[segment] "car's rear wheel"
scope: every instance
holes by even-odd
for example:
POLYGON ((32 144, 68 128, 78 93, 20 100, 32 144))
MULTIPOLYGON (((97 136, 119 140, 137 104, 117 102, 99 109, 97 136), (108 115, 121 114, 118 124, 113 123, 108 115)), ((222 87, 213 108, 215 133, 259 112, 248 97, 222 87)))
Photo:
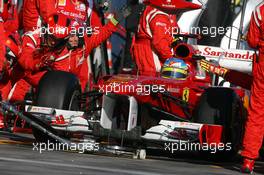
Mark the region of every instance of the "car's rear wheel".
POLYGON ((224 144, 231 144, 232 149, 223 153, 224 152, 219 152, 217 156, 213 155, 218 158, 220 158, 227 154, 232 155, 231 158, 237 153, 240 148, 244 130, 243 127, 245 115, 245 111, 242 104, 240 99, 236 93, 232 89, 228 88, 210 88, 205 91, 201 97, 195 112, 194 117, 194 122, 203 124, 222 125, 224 128, 223 136, 224 144))
MULTIPOLYGON (((59 109, 70 110, 76 110, 76 111, 80 110, 80 108, 79 97, 81 93, 81 89, 78 78, 73 74, 67 72, 59 71, 50 71, 45 74, 40 81, 36 94, 36 98, 35 103, 36 106, 47 107, 59 109)), ((37 141, 40 142, 46 142, 49 140, 53 140, 45 134, 35 128, 33 128, 33 134, 37 141)))

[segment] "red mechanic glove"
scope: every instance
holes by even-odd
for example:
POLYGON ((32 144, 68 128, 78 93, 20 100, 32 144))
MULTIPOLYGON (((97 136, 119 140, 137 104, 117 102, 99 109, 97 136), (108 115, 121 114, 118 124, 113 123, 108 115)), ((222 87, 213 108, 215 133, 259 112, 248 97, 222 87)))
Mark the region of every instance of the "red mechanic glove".
POLYGON ((36 60, 36 65, 35 63, 36 67, 35 65, 36 70, 42 70, 46 68, 51 68, 55 60, 55 57, 51 55, 46 55, 42 57, 41 60, 36 60))

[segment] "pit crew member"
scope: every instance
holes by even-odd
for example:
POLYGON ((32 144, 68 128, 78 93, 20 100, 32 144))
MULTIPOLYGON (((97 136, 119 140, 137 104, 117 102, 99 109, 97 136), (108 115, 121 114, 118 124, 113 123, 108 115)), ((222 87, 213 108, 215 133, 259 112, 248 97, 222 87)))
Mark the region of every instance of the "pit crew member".
POLYGON ((22 20, 24 32, 33 31, 39 27, 41 27, 42 22, 47 22, 48 17, 56 13, 56 7, 55 9, 56 0, 24 0, 23 2, 22 13, 23 18, 22 20))
POLYGON ((244 161, 242 166, 241 171, 245 173, 252 173, 254 168, 255 159, 257 159, 259 155, 259 151, 262 145, 264 133, 264 89, 264 41, 263 43, 264 37, 263 33, 264 29, 264 2, 262 2, 255 9, 252 14, 250 25, 247 37, 248 44, 253 48, 259 50, 259 55, 254 58, 253 63, 253 83, 251 87, 251 91, 250 104, 248 111, 248 117, 246 121, 245 130, 245 135, 244 135, 242 155, 244 157, 244 161))
MULTIPOLYGON (((18 27, 18 19, 16 13, 16 3, 15 1, 7 0, 0 0, 0 87, 1 91, 2 89, 5 85, 6 81, 7 83, 9 79, 8 74, 8 62, 6 58, 5 57, 7 52, 6 51, 5 43, 6 39, 5 35, 8 33, 12 33, 16 31, 18 27)), ((3 117, 1 114, 0 117, 0 129, 4 128, 3 117)), ((2 97, 0 98, 1 100, 2 98, 2 97)))
MULTIPOLYGON (((102 42, 108 38, 116 29, 119 22, 113 17, 107 25, 102 28, 99 35, 92 35, 90 38, 85 35, 80 36, 70 35, 72 27, 75 27, 78 23, 72 21, 64 15, 60 14, 58 15, 54 15, 48 18, 47 29, 56 29, 53 31, 62 31, 60 32, 45 32, 45 34, 40 36, 40 29, 34 31, 26 34, 23 39, 22 44, 22 53, 18 61, 21 65, 26 71, 38 71, 42 68, 46 66, 50 67, 55 70, 60 70, 67 71, 71 72, 75 74, 79 77, 81 84, 83 90, 86 84, 86 79, 81 76, 80 72, 84 61, 90 53, 92 49, 98 46, 102 42), (75 43, 79 43, 77 45, 71 43, 75 43)), ((130 13, 127 11, 121 11, 116 19, 121 19, 130 13)), ((75 32, 77 31, 76 27, 75 32)))
POLYGON ((18 31, 19 25, 19 21, 17 11, 17 1, 15 0, 4 0, 4 9, 6 9, 3 15, 4 24, 4 28, 6 32, 13 33, 17 31, 18 31))
MULTIPOLYGON (((100 29, 102 26, 100 18, 93 0, 61 0, 57 1, 56 9, 58 14, 63 14, 69 18, 78 22, 80 25, 85 27, 86 31, 85 33, 90 36, 93 34, 98 34, 100 29)), ((88 83, 91 76, 89 73, 88 66, 88 60, 83 63, 83 65, 81 71, 82 77, 86 79, 86 83, 87 81, 88 83)))
POLYGON ((7 101, 20 101, 24 99, 24 91, 14 90, 16 89, 20 89, 20 88, 28 90, 30 86, 25 80, 21 81, 19 80, 23 78, 24 78, 24 74, 23 70, 17 63, 17 59, 18 59, 21 48, 20 37, 14 34, 7 34, 6 32, 5 37, 5 41, 4 45, 6 50, 5 58, 5 62, 6 68, 2 78, 2 80, 0 84, 0 91, 2 98, 2 100, 7 101), (13 90, 11 90, 12 88, 13 86, 13 90))
POLYGON ((4 45, 5 39, 5 32, 12 33, 18 30, 18 20, 16 10, 16 3, 10 0, 0 0, 0 73, 2 72, 4 68, 5 58, 5 49, 4 45))
POLYGON ((0 0, 0 72, 2 75, 3 69, 4 64, 3 66, 3 64, 5 60, 5 55, 4 40, 5 40, 4 37, 4 13, 6 13, 6 9, 3 7, 5 7, 4 4, 4 0, 0 0))
POLYGON ((7 46, 11 46, 10 41, 12 41, 7 39, 8 37, 14 41, 14 42, 19 41, 20 37, 17 32, 18 28, 18 19, 16 9, 16 5, 17 7, 16 1, 6 0, 0 0, 0 83, 0 92, 5 84, 5 83, 9 81, 9 75, 14 59, 12 58, 12 54, 14 57, 14 52, 18 54, 17 47, 10 47, 15 49, 13 51, 7 46), (9 41, 8 43, 6 42, 9 41), (5 49, 7 48, 8 50, 5 49))
MULTIPOLYGON (((0 92, 1 100, 7 101, 12 88, 12 83, 16 81, 16 80, 20 75, 20 71, 18 68, 15 72, 14 68, 16 65, 17 58, 19 54, 19 42, 20 36, 19 36, 15 34, 8 34, 6 31, 4 34, 4 41, 3 46, 5 50, 3 62, 3 68, 1 72, 0 83, 0 92)), ((4 128, 3 117, 1 113, 0 114, 0 129, 4 128)), ((16 95, 20 95, 18 91, 16 95)), ((27 83, 24 84, 27 85, 27 83)))
POLYGON ((162 65, 166 59, 171 58, 173 54, 170 46, 173 40, 172 31, 178 27, 176 20, 176 13, 178 13, 178 10, 195 9, 201 8, 199 7, 201 6, 182 0, 165 1, 161 0, 148 0, 143 2, 147 5, 140 19, 139 27, 134 39, 131 50, 133 57, 135 60, 139 73, 143 75, 149 75, 154 76, 159 73, 162 65))
POLYGON ((93 0, 59 0, 57 3, 56 7, 57 13, 62 14, 63 14, 69 18, 70 18, 76 21, 83 26, 87 26, 87 27, 91 26, 93 28, 98 28, 102 27, 101 21, 93 0))

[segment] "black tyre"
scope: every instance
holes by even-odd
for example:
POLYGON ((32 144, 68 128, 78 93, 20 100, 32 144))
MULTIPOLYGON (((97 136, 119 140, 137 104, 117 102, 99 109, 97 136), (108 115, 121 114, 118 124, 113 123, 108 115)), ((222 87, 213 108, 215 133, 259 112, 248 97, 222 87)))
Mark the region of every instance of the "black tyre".
MULTIPOLYGON (((81 93, 81 89, 78 78, 73 74, 67 72, 59 71, 50 71, 45 74, 40 81, 36 94, 36 98, 35 103, 36 106, 56 108, 57 109, 72 110, 76 110, 76 111, 80 109, 79 96, 81 93)), ((33 134, 37 141, 41 142, 45 142, 48 140, 53 140, 37 129, 33 127, 33 134)))
POLYGON ((224 153, 226 154, 221 154, 222 156, 216 156, 217 158, 221 158, 224 155, 228 154, 234 156, 240 148, 241 143, 244 129, 243 128, 244 125, 245 111, 242 104, 240 99, 236 93, 232 89, 228 88, 210 88, 205 91, 201 97, 195 112, 194 117, 194 122, 198 123, 207 124, 213 124, 220 125, 224 126, 224 134, 223 132, 224 143, 231 143, 232 150, 224 153))
POLYGON ((67 72, 59 71, 53 71, 46 73, 41 80, 38 87, 36 95, 36 105, 44 107, 50 107, 54 108, 67 110, 69 109, 74 110, 74 108, 78 107, 78 106, 74 100, 76 96, 80 94, 81 93, 81 89, 78 78, 73 74, 67 72))

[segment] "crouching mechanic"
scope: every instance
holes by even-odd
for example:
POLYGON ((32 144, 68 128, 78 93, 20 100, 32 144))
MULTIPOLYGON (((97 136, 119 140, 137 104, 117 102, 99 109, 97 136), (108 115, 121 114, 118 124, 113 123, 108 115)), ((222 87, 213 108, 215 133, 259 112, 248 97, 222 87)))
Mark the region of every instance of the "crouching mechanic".
MULTIPOLYGON (((88 27, 87 28, 87 33, 89 36, 93 34, 98 34, 98 32, 102 26, 100 16, 97 10, 95 5, 94 0, 59 0, 56 5, 56 9, 58 14, 63 14, 69 18, 76 21, 82 26, 88 27)), ((88 73, 86 76, 87 82, 91 80, 92 80, 92 74, 91 69, 89 73, 88 70, 88 64, 90 64, 89 60, 88 58, 86 62, 85 60, 82 66, 82 74, 88 73)))
POLYGON ((2 72, 4 68, 5 58, 5 49, 4 45, 5 41, 5 32, 12 33, 17 30, 18 26, 17 16, 16 15, 15 17, 16 11, 14 11, 16 7, 16 5, 14 2, 13 4, 11 0, 0 0, 0 73, 2 72), (11 14, 13 11, 15 14, 11 14), (17 19, 14 19, 15 18, 17 19))
MULTIPOLYGON (((46 28, 46 32, 43 32, 42 29, 38 29, 32 32, 26 33, 23 38, 22 45, 22 53, 18 61, 21 66, 27 71, 37 72, 46 67, 56 70, 60 70, 70 72, 74 74, 79 77, 82 89, 84 90, 86 85, 87 76, 86 72, 84 76, 82 71, 81 71, 83 63, 87 58, 93 48, 95 48, 110 36, 117 29, 118 21, 119 20, 129 15, 130 11, 126 9, 121 9, 123 10, 118 13, 117 17, 113 17, 108 24, 101 28, 99 35, 93 35, 89 37, 84 33, 78 34, 77 31, 79 31, 80 27, 77 22, 71 20, 62 14, 54 15, 48 18, 48 20, 46 28)), ((38 79, 39 77, 35 78, 38 79)))
POLYGON ((6 52, 5 55, 5 71, 3 72, 1 81, 0 86, 0 91, 2 98, 2 100, 7 101, 13 102, 16 101, 23 101, 26 93, 27 93, 30 88, 31 80, 31 78, 35 76, 33 75, 23 71, 22 67, 17 63, 20 54, 21 48, 20 37, 14 34, 7 34, 6 32, 5 38, 5 42, 4 44, 6 52))
MULTIPOLYGON (((5 86, 9 79, 8 74, 8 62, 5 57, 7 52, 6 51, 5 43, 6 39, 5 37, 6 33, 11 33, 15 31, 18 26, 17 19, 15 19, 16 15, 12 13, 16 6, 16 4, 11 2, 14 2, 10 0, 0 0, 0 89, 3 90, 1 89, 5 86)), ((4 128, 3 117, 1 114, 0 117, 0 129, 4 128)), ((3 99, 1 98, 0 98, 1 100, 3 99)))
POLYGON ((198 9, 201 7, 199 5, 188 2, 184 0, 174 0, 170 1, 156 0, 147 0, 143 2, 147 5, 142 15, 141 16, 138 31, 135 35, 131 50, 133 57, 135 60, 139 73, 143 75, 149 75, 154 76, 159 73, 162 65, 166 59, 173 57, 173 53, 171 48, 171 44, 173 40, 172 32, 178 28, 176 20, 176 14, 183 11, 194 9, 198 9))
POLYGON ((248 110, 248 116, 245 127, 245 133, 243 143, 243 149, 241 154, 244 158, 243 167, 242 165, 241 171, 245 173, 252 173, 254 168, 254 164, 259 155, 259 151, 262 146, 264 134, 264 73, 264 14, 264 3, 262 2, 256 7, 255 11, 253 11, 247 38, 249 46, 255 49, 259 49, 259 56, 254 58, 253 63, 253 83, 251 89, 250 106, 248 110))

